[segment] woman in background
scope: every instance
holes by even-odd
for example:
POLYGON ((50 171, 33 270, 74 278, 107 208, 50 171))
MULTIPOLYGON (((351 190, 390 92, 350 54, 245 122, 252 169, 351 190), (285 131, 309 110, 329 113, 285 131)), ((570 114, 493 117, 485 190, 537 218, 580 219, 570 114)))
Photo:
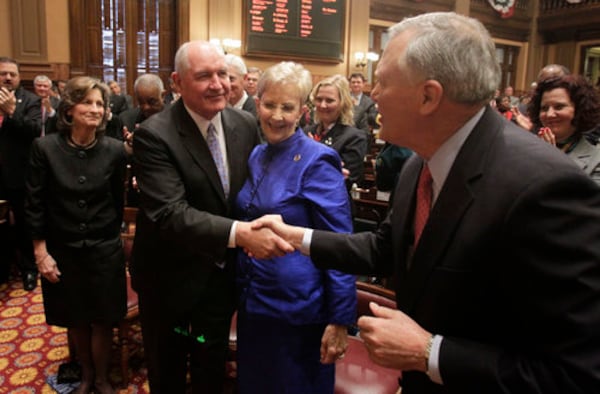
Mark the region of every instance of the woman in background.
POLYGON ((368 143, 366 133, 354 127, 353 114, 353 104, 347 79, 340 75, 335 75, 317 83, 310 94, 310 98, 314 106, 314 124, 306 129, 309 136, 331 147, 338 152, 345 168, 350 172, 346 180, 346 187, 348 191, 354 183, 359 184, 363 181, 364 167, 364 158, 367 152, 368 143))
POLYGON ((113 325, 125 316, 126 308, 126 291, 124 259, 120 236, 124 193, 125 150, 121 141, 103 136, 102 132, 106 124, 109 92, 105 85, 90 77, 77 77, 68 81, 58 112, 58 132, 35 140, 32 147, 30 172, 27 183, 28 195, 26 210, 28 223, 31 230, 37 267, 42 277, 42 287, 47 324, 67 327, 72 338, 78 360, 81 364, 81 383, 74 393, 115 393, 108 379, 113 325))
POLYGON ((585 137, 586 133, 595 130, 600 124, 600 97, 591 84, 581 76, 575 75, 565 75, 565 76, 549 78, 538 83, 529 106, 529 115, 537 133, 540 138, 560 149, 575 161, 577 165, 589 175, 594 181, 600 185, 600 145, 590 143, 585 137))
MULTIPOLYGON (((347 326, 355 321, 356 307, 355 277, 332 270, 320 270, 312 264, 309 257, 298 252, 267 260, 258 260, 239 251, 236 273, 239 295, 237 340, 238 384, 240 393, 281 394, 334 393, 335 361, 343 355, 347 345, 347 326)), ((249 177, 236 199, 236 215, 243 220, 252 220, 267 214, 280 214, 286 223, 326 230, 350 233, 352 229, 349 201, 341 170, 341 160, 335 151, 308 138, 297 125, 302 114, 305 101, 311 87, 311 74, 300 65, 290 62, 282 62, 266 70, 258 84, 257 112, 267 144, 256 147, 249 158, 249 177)))

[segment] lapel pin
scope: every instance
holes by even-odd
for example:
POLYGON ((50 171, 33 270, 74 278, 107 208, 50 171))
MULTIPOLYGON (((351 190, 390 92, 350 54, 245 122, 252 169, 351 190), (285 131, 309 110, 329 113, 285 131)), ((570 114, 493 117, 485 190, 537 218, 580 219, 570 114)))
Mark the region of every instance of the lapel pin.
POLYGON ((301 155, 300 154, 296 154, 293 159, 295 162, 299 161, 301 159, 301 155))

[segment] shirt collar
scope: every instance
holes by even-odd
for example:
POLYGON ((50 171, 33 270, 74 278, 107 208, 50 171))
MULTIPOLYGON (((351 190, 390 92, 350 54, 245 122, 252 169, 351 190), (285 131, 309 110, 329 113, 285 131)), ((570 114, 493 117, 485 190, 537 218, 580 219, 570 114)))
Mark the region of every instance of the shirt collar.
POLYGON ((192 110, 184 103, 184 107, 195 123, 201 132, 204 138, 206 139, 209 122, 214 124, 217 134, 220 134, 222 130, 221 119, 221 112, 219 112, 211 119, 206 119, 192 110))
POLYGON ((464 143, 471 133, 483 115, 486 107, 483 107, 448 139, 440 146, 427 163, 431 173, 433 181, 433 188, 432 207, 435 202, 445 182, 449 172, 458 154, 464 143))

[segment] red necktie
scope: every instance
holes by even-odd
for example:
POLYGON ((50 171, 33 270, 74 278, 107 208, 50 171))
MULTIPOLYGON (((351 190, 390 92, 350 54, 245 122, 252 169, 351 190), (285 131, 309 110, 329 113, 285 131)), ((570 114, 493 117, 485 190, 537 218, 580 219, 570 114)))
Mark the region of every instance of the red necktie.
POLYGON ((427 164, 424 164, 419 179, 417 189, 417 195, 415 215, 414 230, 415 234, 414 239, 414 243, 415 249, 418 244, 421 235, 429 216, 432 200, 432 177, 427 164))

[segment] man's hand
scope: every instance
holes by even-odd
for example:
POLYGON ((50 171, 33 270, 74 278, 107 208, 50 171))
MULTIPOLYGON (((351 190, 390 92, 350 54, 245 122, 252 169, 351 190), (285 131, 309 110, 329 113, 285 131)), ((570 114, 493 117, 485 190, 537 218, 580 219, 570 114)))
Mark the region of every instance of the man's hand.
POLYGON ((279 215, 266 215, 252 222, 252 229, 255 230, 266 228, 268 228, 288 243, 292 247, 297 250, 301 249, 303 236, 306 229, 302 227, 298 227, 285 224, 279 215))
POLYGON ((127 127, 128 126, 123 126, 122 133, 124 144, 125 149, 127 153, 127 154, 132 155, 133 153, 133 148, 132 148, 134 133, 129 131, 127 127))
POLYGON ((403 312, 380 306, 372 302, 368 305, 375 316, 361 316, 357 322, 360 329, 360 336, 363 340, 371 358, 374 362, 384 367, 403 370, 410 370, 427 371, 427 347, 431 335, 403 312))
POLYGON ((9 116, 13 115, 16 108, 16 99, 14 91, 10 91, 4 87, 0 87, 0 109, 5 115, 9 116))
POLYGON ((347 344, 347 327, 342 325, 330 324, 325 329, 322 338, 320 351, 321 359, 321 363, 326 364, 334 363, 336 361, 343 358, 348 345, 347 344))
MULTIPOLYGON (((294 251, 294 248, 287 242, 268 228, 259 226, 254 228, 253 223, 243 222, 239 221, 237 225, 236 230, 236 244, 244 249, 250 255, 258 259, 265 259, 275 257, 279 257, 294 251)), ((272 216, 271 220, 275 221, 276 215, 269 215, 272 216)), ((280 216, 278 221, 281 221, 280 216)))

